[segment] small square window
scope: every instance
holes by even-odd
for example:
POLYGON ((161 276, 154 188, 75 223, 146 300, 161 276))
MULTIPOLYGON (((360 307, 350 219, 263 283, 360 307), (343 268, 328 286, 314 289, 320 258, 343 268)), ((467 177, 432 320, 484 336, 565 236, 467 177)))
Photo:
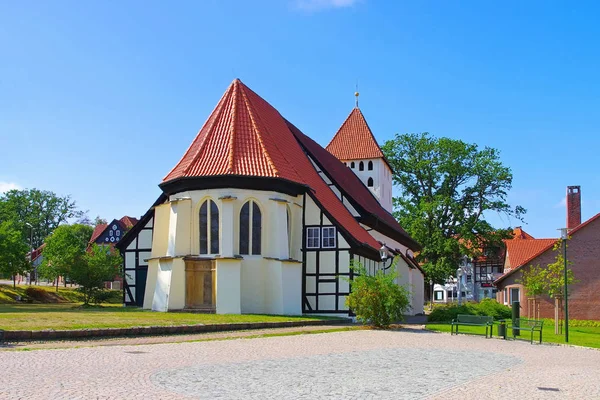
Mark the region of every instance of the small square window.
POLYGON ((336 246, 336 231, 335 227, 326 227, 322 228, 322 247, 325 248, 335 248, 336 246))
POLYGON ((320 246, 320 228, 318 227, 307 227, 306 230, 306 248, 319 248, 320 246))

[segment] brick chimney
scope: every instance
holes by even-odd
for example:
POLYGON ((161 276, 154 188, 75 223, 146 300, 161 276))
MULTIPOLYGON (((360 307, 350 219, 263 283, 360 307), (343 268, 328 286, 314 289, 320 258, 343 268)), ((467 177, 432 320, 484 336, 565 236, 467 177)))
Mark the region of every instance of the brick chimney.
POLYGON ((567 215, 567 228, 572 229, 576 227, 581 224, 581 191, 580 186, 568 186, 567 189, 566 201, 567 215))

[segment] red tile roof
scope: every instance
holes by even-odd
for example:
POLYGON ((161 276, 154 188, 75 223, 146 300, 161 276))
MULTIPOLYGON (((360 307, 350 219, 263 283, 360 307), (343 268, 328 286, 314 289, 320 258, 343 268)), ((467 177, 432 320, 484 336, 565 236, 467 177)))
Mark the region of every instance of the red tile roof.
POLYGON ((138 221, 136 218, 127 216, 125 216, 120 219, 120 222, 123 224, 124 228, 129 229, 133 227, 138 221))
POLYGON ((335 157, 324 149, 312 139, 305 135, 294 126, 288 122, 291 130, 300 143, 316 162, 347 196, 354 200, 368 215, 372 215, 375 219, 374 223, 369 225, 378 225, 372 227, 377 230, 381 230, 381 223, 388 227, 386 235, 414 250, 419 250, 421 247, 400 225, 394 217, 387 211, 382 206, 372 193, 356 175, 345 165, 335 157))
POLYGON ((236 78, 229 87, 187 151, 179 162, 164 179, 163 182, 182 177, 215 176, 220 175, 235 175, 283 178, 298 183, 304 183, 297 165, 289 154, 295 146, 291 147, 295 142, 281 116, 276 110, 236 78))
POLYGON ((107 228, 108 224, 99 224, 95 227, 89 242, 91 243, 96 241, 96 240, 104 231, 107 228))
MULTIPOLYGON (((524 260, 518 265, 511 268, 511 270, 500 277, 493 283, 496 284, 514 273, 518 270, 525 266, 529 265, 538 257, 544 253, 552 248, 558 239, 534 239, 537 240, 549 240, 545 247, 541 248, 537 253, 533 254, 528 258, 524 260)), ((590 224, 594 221, 600 219, 600 213, 599 213, 592 217, 569 232, 569 237, 570 237, 576 234, 582 229, 590 224)))
POLYGON ((513 238, 511 239, 534 239, 534 237, 523 230, 522 227, 515 227, 513 230, 513 238))
POLYGON ((344 161, 357 159, 380 158, 385 158, 367 123, 360 109, 355 107, 325 149, 340 160, 344 161))
POLYGON ((165 178, 163 182, 185 177, 236 175, 259 177, 278 177, 310 187, 309 194, 337 224, 341 229, 357 242, 368 246, 374 251, 378 251, 380 245, 355 219, 319 175, 300 146, 286 121, 277 110, 236 78, 229 87, 181 160, 165 178))
POLYGON ((506 253, 507 262, 510 266, 510 270, 516 268, 524 264, 528 260, 537 255, 543 250, 554 244, 557 239, 513 239, 505 241, 507 254, 506 253))

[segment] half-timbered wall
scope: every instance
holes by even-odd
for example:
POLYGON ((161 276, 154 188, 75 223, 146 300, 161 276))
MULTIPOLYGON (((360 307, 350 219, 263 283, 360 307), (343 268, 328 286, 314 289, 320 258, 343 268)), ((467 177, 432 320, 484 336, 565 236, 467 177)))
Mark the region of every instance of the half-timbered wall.
POLYGON ((345 300, 350 291, 349 279, 351 274, 350 267, 352 256, 351 248, 345 238, 310 197, 306 195, 304 208, 303 221, 304 228, 302 249, 303 255, 303 313, 327 313, 348 314, 348 308, 345 304, 345 300), (335 227, 335 247, 329 248, 323 246, 323 228, 327 228, 335 227), (309 248, 307 231, 310 229, 318 229, 320 235, 319 246, 315 247, 313 242, 309 248))
POLYGON ((153 229, 153 223, 154 217, 150 219, 126 248, 123 253, 125 278, 124 281, 124 304, 131 305, 143 306, 145 289, 148 269, 148 264, 147 260, 151 257, 153 229))

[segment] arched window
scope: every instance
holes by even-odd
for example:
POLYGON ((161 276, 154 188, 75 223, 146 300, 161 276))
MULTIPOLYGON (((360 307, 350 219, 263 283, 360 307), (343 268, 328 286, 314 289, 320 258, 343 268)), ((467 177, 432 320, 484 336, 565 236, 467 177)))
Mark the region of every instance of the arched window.
POLYGON ((373 170, 373 163, 374 162, 370 161, 368 163, 368 170, 373 170))
POLYGON ((374 184, 373 179, 374 178, 369 177, 367 182, 367 186, 369 187, 373 187, 374 184))
POLYGON ((362 161, 360 161, 359 166, 359 171, 364 171, 364 162, 362 161))
POLYGON ((351 162, 350 166, 353 170, 355 167, 355 162, 351 162))
POLYGON ((245 255, 253 254, 254 255, 261 255, 262 225, 262 215, 257 203, 252 200, 250 200, 243 205, 240 212, 240 225, 239 248, 240 254, 245 255))
POLYGON ((211 200, 207 200, 200 206, 199 221, 200 250, 200 254, 219 254, 219 210, 215 202, 211 200))

